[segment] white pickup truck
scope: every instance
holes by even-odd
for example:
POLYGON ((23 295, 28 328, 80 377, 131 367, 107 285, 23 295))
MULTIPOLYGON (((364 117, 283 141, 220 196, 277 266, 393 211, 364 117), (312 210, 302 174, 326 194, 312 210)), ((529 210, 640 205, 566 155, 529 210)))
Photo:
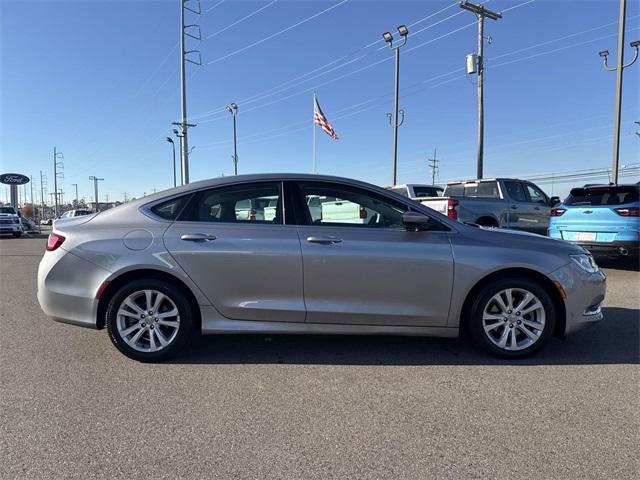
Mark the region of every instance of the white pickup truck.
POLYGON ((23 232, 23 228, 21 223, 20 216, 13 206, 0 206, 0 234, 11 234, 17 238, 21 236, 23 232))
POLYGON ((448 204, 447 199, 443 198, 444 188, 436 185, 414 184, 405 184, 403 185, 397 185, 386 188, 394 192, 426 205, 431 208, 436 210, 443 214, 447 215, 448 204))

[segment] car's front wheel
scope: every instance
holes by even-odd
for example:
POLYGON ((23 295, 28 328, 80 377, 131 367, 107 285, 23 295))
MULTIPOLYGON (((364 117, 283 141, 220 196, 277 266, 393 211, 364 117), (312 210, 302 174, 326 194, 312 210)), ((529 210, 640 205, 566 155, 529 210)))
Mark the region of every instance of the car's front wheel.
POLYGON ((110 299, 106 313, 106 325, 110 339, 119 350, 130 358, 141 361, 150 362, 166 360, 180 351, 192 332, 192 310, 189 301, 174 285, 155 279, 134 281, 120 288, 110 299))
POLYGON ((20 238, 22 234, 22 232, 13 232, 13 234, 12 234, 14 238, 20 238))
POLYGON ((543 347, 553 332, 556 316, 554 302, 546 289, 537 282, 524 277, 511 277, 491 282, 482 288, 474 300, 470 312, 470 330, 477 343, 497 356, 515 358, 528 356, 543 347))

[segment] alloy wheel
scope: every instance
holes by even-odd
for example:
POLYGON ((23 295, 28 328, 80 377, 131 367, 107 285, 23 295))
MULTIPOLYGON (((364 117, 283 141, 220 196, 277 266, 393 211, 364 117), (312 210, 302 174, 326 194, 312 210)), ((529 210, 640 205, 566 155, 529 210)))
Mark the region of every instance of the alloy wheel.
POLYGON ((520 288, 508 288, 497 293, 486 303, 482 317, 482 323, 485 334, 492 343, 501 349, 509 351, 519 351, 530 347, 540 339, 545 327, 546 312, 543 304, 538 297, 528 290, 520 288))
POLYGON ((156 352, 162 350, 171 344, 177 336, 180 326, 180 316, 177 306, 171 298, 162 292, 151 289, 146 289, 133 292, 123 300, 118 309, 116 320, 117 331, 120 337, 132 348, 140 352, 156 352))

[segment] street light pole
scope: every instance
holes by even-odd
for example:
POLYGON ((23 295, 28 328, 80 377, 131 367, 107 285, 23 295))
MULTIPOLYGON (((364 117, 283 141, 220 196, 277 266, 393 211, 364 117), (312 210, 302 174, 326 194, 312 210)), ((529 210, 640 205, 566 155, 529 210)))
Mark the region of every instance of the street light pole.
POLYGON ((478 93, 478 121, 477 158, 477 179, 483 179, 483 161, 484 139, 484 60, 483 56, 484 38, 484 21, 485 17, 494 20, 502 18, 501 13, 495 12, 488 10, 481 5, 472 4, 465 0, 460 3, 461 8, 472 12, 476 15, 478 22, 477 57, 477 71, 478 79, 477 83, 478 93))
POLYGON ((236 103, 231 103, 226 107, 232 117, 233 125, 233 146, 234 152, 232 158, 234 165, 234 175, 238 175, 238 169, 237 140, 237 134, 236 121, 238 106, 236 103))
POLYGON ((76 207, 78 203, 78 184, 76 183, 74 183, 71 185, 75 187, 75 193, 76 207))
POLYGON ((391 126, 394 130, 393 149, 392 178, 392 184, 397 185, 397 163, 398 141, 398 128, 404 123, 404 110, 399 109, 399 78, 400 56, 400 48, 407 43, 408 30, 406 26, 400 25, 397 29, 402 39, 399 43, 393 44, 393 35, 389 32, 383 33, 383 39, 395 53, 394 97, 394 114, 386 113, 391 126), (399 115, 402 118, 399 120, 399 115))
POLYGON ((174 189, 176 186, 176 181, 177 183, 176 176, 176 159, 175 144, 172 138, 170 137, 166 137, 166 141, 172 145, 173 157, 173 183, 174 189))
POLYGON ((96 213, 100 211, 99 205, 98 186, 98 181, 103 181, 104 179, 103 178, 99 178, 95 176, 91 176, 88 178, 94 182, 95 206, 95 209, 96 213))
POLYGON ((613 152, 611 182, 617 185, 618 181, 619 161, 620 131, 622 100, 623 73, 624 69, 634 64, 638 57, 639 51, 640 41, 637 40, 630 43, 630 46, 635 49, 634 58, 629 62, 624 65, 625 16, 626 18, 626 0, 620 0, 618 37, 617 48, 617 60, 615 68, 609 67, 607 60, 609 52, 605 50, 598 53, 603 58, 604 68, 608 71, 616 71, 616 86, 615 103, 614 126, 614 133, 613 152))

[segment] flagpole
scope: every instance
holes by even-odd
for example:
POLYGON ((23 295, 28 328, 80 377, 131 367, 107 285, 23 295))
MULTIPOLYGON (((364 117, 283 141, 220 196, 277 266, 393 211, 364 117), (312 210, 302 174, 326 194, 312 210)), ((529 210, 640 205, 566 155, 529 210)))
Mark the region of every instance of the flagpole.
POLYGON ((314 91, 313 96, 313 114, 312 118, 313 140, 313 146, 312 169, 312 173, 315 174, 316 172, 316 132, 315 121, 316 99, 316 94, 314 91))

